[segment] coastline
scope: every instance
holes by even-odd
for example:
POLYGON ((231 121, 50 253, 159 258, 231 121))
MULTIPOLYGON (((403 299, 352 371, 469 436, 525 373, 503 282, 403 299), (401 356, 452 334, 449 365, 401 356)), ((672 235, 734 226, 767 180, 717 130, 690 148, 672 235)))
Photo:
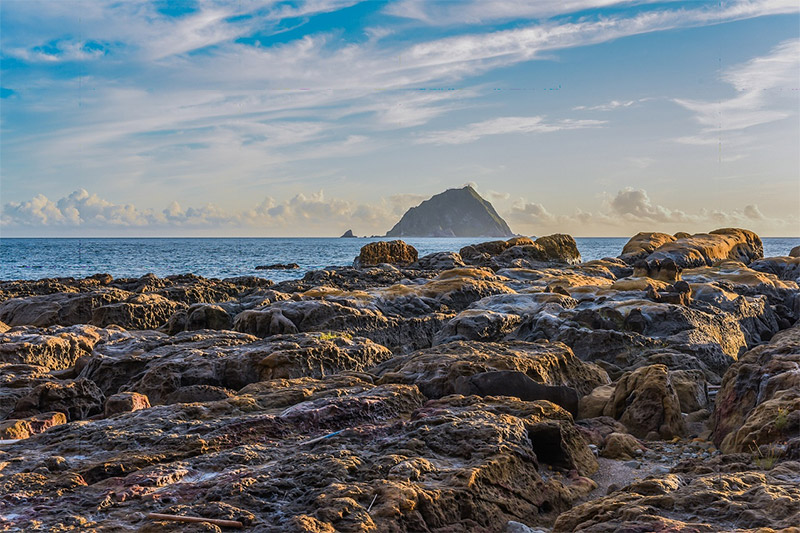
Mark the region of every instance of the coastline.
POLYGON ((85 278, 0 281, 0 488, 0 519, 13 530, 39 528, 183 531, 185 527, 148 518, 148 512, 240 522, 249 531, 581 531, 789 528, 800 516, 800 425, 796 375, 790 366, 800 349, 800 257, 765 257, 761 239, 749 231, 727 229, 688 237, 642 233, 628 240, 613 258, 584 260, 575 239, 558 235, 481 243, 423 255, 411 246, 360 242, 356 266, 311 270, 277 283, 251 274, 218 279, 189 275, 118 278, 102 273, 85 278), (766 390, 759 385, 764 374, 771 376, 766 390))

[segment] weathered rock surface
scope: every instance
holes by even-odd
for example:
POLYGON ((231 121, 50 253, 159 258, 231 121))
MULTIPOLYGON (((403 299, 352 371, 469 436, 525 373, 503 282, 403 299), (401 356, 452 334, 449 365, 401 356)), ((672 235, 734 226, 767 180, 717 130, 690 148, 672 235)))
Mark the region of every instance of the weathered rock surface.
POLYGON ((205 385, 234 391, 254 382, 278 378, 321 377, 345 371, 363 371, 391 357, 390 350, 367 339, 333 334, 306 333, 276 336, 263 341, 243 333, 199 331, 182 333, 172 336, 155 333, 134 336, 98 347, 92 357, 83 362, 80 376, 96 383, 106 396, 128 391, 144 394, 154 406, 166 402, 187 400, 185 387, 205 385))
POLYGON ((728 369, 716 398, 713 416, 713 434, 715 443, 725 452, 751 451, 761 445, 785 440, 800 435, 800 351, 800 323, 792 328, 776 334, 768 344, 764 344, 749 351, 728 369))
POLYGON ((362 247, 359 255, 354 262, 354 266, 359 268, 386 264, 407 266, 417 261, 418 257, 418 251, 413 247, 400 240, 393 241, 382 241, 370 243, 362 247))
POLYGON ((626 263, 631 265, 640 260, 644 259, 661 246, 675 241, 676 237, 668 234, 653 232, 640 232, 629 240, 623 248, 620 258, 626 263))
POLYGON ((252 531, 502 532, 514 528, 571 530, 590 531, 707 531, 782 527, 797 522, 800 439, 799 328, 800 294, 793 257, 760 259, 758 238, 744 230, 722 230, 706 234, 638 234, 620 256, 581 263, 573 239, 562 235, 487 242, 390 265, 324 268, 276 285, 251 275, 217 281, 190 275, 117 279, 101 274, 87 278, 0 282, 0 529, 27 531, 182 531, 215 529, 146 519, 153 511, 242 521, 252 531))
POLYGON ((603 414, 619 420, 635 437, 651 439, 668 439, 685 434, 685 424, 682 417, 679 400, 671 381, 668 369, 662 365, 652 365, 624 374, 616 386, 614 394, 604 408, 603 414))
POLYGON ((505 343, 453 342, 403 356, 397 356, 377 366, 372 371, 380 377, 380 383, 392 383, 415 384, 428 398, 438 398, 455 393, 457 379, 491 371, 510 370, 523 373, 538 383, 554 386, 568 386, 583 394, 608 381, 606 373, 595 365, 581 361, 565 345, 558 343, 533 343, 519 342, 505 343))
POLYGON ((253 531, 350 531, 392 527, 394 531, 498 531, 510 520, 533 524, 546 522, 597 485, 587 478, 598 466, 565 412, 549 403, 453 396, 425 404, 416 387, 390 384, 376 387, 357 378, 320 382, 307 379, 261 383, 228 400, 203 405, 187 404, 151 408, 81 425, 79 432, 64 424, 4 450, 11 460, 1 475, 0 497, 20 528, 38 527, 50 529, 165 527, 147 520, 147 511, 241 520, 253 531), (576 471, 572 476, 547 473, 544 464, 576 471), (33 510, 57 497, 59 506, 45 513, 33 510), (32 472, 32 466, 45 463, 54 468, 32 472), (312 439, 333 431, 341 431, 322 440, 312 439))
POLYGON ((742 463, 721 464, 711 462, 706 472, 714 468, 717 472, 700 475, 688 473, 673 473, 638 481, 608 496, 579 505, 560 515, 552 530, 556 532, 580 531, 590 533, 665 531, 705 532, 730 531, 792 531, 800 520, 800 488, 797 483, 800 472, 800 462, 784 462, 768 470, 739 471, 748 467, 742 463))
POLYGON ((91 354, 94 346, 124 334, 121 330, 99 328, 87 325, 78 326, 39 328, 27 326, 16 327, 0 334, 0 362, 37 365, 46 367, 51 370, 63 370, 72 367, 78 358, 91 354))
POLYGON ((747 264, 757 259, 763 258, 763 245, 759 237, 751 231, 733 228, 725 228, 712 231, 706 234, 697 234, 667 242, 659 246, 649 255, 644 259, 648 261, 670 259, 681 268, 688 268, 713 265, 717 261, 732 259, 747 264))

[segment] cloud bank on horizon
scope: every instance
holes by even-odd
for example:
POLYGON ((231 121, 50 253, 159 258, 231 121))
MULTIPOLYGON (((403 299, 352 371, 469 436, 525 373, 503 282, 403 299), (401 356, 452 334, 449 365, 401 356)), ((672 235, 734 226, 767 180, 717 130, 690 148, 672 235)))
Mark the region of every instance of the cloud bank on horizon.
POLYGON ((529 2, 324 0, 262 2, 254 0, 25 1, 0 4, 2 83, 0 90, 0 232, 1 236, 163 235, 333 235, 352 227, 357 234, 383 234, 407 208, 440 191, 474 180, 516 232, 530 234, 560 231, 581 235, 628 235, 640 230, 703 231, 726 225, 743 226, 767 235, 800 235, 800 120, 800 8, 795 0, 664 1, 582 0, 529 2))

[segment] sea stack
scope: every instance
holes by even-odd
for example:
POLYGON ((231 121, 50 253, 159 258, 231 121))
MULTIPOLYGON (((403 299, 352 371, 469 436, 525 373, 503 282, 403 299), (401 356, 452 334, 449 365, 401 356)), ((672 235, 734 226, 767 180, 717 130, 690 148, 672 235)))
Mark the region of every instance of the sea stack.
POLYGON ((480 196, 470 185, 460 189, 450 189, 431 198, 408 210, 397 224, 387 233, 385 237, 485 237, 506 238, 515 236, 508 225, 497 213, 491 204, 480 196))

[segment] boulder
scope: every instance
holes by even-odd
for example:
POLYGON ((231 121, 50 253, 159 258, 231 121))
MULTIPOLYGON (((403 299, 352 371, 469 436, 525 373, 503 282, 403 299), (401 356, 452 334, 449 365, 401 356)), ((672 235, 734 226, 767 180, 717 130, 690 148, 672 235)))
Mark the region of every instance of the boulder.
POLYGON ((608 435, 605 439, 604 445, 600 452, 601 456, 611 459, 624 460, 630 460, 644 453, 644 447, 639 440, 627 433, 614 432, 608 435))
POLYGON ((800 258, 800 246, 796 246, 791 249, 789 253, 789 257, 798 258, 800 258))
POLYGON ((536 239, 535 244, 544 250, 547 261, 567 264, 571 265, 581 263, 581 256, 577 248, 577 244, 572 236, 564 234, 552 234, 554 235, 544 236, 536 239))
POLYGON ((211 304, 200 303, 194 304, 187 309, 180 309, 171 315, 163 329, 169 334, 175 334, 181 331, 192 331, 205 329, 224 330, 230 330, 233 326, 233 321, 229 313, 222 306, 211 304))
POLYGON ((696 370, 676 370, 669 373, 670 380, 678 397, 680 406, 681 412, 686 413, 692 413, 699 410, 704 409, 709 406, 708 389, 708 385, 703 372, 696 370))
POLYGON ((94 382, 84 378, 71 381, 56 381, 44 383, 33 388, 29 393, 18 400, 14 410, 10 416, 16 418, 22 418, 52 411, 64 413, 69 421, 85 419, 102 412, 105 398, 102 392, 94 382))
POLYGON ((630 433, 639 438, 656 439, 670 439, 684 434, 686 429, 681 413, 679 399, 671 381, 668 369, 663 365, 651 365, 624 374, 617 384, 613 396, 605 406, 603 414, 617 419, 627 428, 630 433))
POLYGON ((370 243, 361 248, 361 252, 354 262, 355 268, 360 268, 377 265, 385 263, 395 265, 401 265, 406 266, 416 262, 418 258, 418 251, 413 247, 400 240, 394 241, 382 241, 370 243))
POLYGON ((602 416, 606 405, 612 398, 615 390, 615 384, 606 384, 595 388, 588 394, 581 397, 579 405, 579 418, 593 418, 602 416))
POLYGON ((661 246, 676 240, 674 236, 667 234, 655 232, 640 232, 630 239, 623 248, 622 253, 619 257, 626 263, 632 265, 648 256, 661 246))
POLYGON ((122 392, 110 396, 106 400, 104 408, 104 412, 106 417, 112 416, 116 414, 131 412, 150 407, 150 403, 146 395, 134 392, 122 392))
POLYGON ((732 259, 747 264, 763 257, 763 245, 759 237, 754 233, 747 230, 731 228, 715 230, 706 234, 696 234, 689 237, 684 237, 661 245, 645 259, 648 263, 655 260, 663 261, 670 258, 679 268, 690 268, 702 266, 710 266, 718 261, 732 259))
POLYGON ((38 434, 52 427, 67 423, 67 418, 63 412, 46 412, 23 419, 11 419, 0 422, 0 440, 7 439, 26 439, 33 435, 38 434))
POLYGON ((459 254, 454 252, 436 252, 419 258, 418 261, 412 266, 425 270, 445 270, 467 266, 466 265, 459 254))

